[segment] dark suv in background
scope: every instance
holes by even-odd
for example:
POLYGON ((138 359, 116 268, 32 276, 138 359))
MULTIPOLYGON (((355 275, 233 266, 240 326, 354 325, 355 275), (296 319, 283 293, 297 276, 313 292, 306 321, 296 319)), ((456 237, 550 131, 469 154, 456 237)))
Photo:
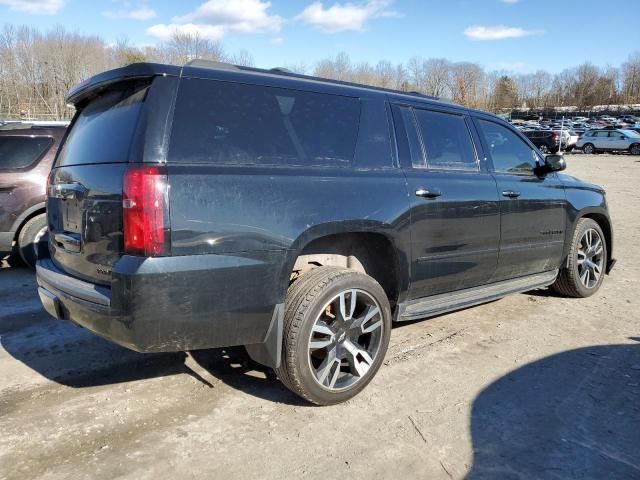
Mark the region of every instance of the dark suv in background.
POLYGON ((45 235, 46 230, 45 199, 46 181, 60 142, 67 127, 62 124, 35 124, 15 122, 0 125, 0 256, 10 253, 16 248, 23 260, 30 266, 34 266, 38 244, 45 235))
POLYGON ((526 130, 522 132, 543 154, 552 153, 557 153, 560 149, 560 137, 558 133, 548 130, 526 130))
POLYGON ((140 63, 100 74, 71 91, 67 100, 78 109, 49 180, 47 203, 50 257, 38 260, 37 275, 40 299, 50 315, 76 323, 131 349, 150 352, 244 345, 254 360, 274 368, 284 385, 311 402, 325 405, 344 401, 363 389, 379 369, 389 343, 392 323, 423 318, 551 284, 562 294, 584 298, 596 292, 612 266, 612 229, 603 188, 557 173, 565 167, 562 156, 544 157, 527 138, 498 117, 422 96, 275 71, 196 61, 181 67, 140 63))

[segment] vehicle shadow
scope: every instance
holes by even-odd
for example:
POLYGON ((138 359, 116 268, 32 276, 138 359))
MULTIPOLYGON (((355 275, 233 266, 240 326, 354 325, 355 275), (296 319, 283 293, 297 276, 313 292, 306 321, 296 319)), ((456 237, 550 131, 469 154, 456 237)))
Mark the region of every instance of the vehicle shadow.
POLYGON ((252 361, 243 347, 211 349, 190 352, 154 353, 138 353, 119 346, 86 330, 66 322, 48 318, 37 303, 28 303, 21 310, 10 314, 0 314, 0 344, 5 351, 37 373, 57 383, 74 388, 82 388, 107 385, 182 374, 189 375, 210 388, 218 380, 234 388, 271 401, 302 405, 301 401, 281 384, 271 369, 262 366, 252 361))
MULTIPOLYGON (((472 407, 471 426, 474 460, 467 479, 578 478, 640 478, 640 343, 596 346, 567 351, 533 362, 510 373, 490 385, 477 396, 472 407)), ((638 343, 640 338, 631 338, 638 343)))

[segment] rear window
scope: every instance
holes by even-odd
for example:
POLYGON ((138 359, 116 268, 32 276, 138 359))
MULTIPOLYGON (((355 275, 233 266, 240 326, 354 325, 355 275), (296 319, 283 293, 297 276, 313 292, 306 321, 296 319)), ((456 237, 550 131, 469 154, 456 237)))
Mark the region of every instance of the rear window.
POLYGON ((470 134, 463 116, 452 114, 418 109, 414 109, 418 125, 421 133, 426 155, 427 164, 429 168, 464 170, 477 170, 475 153, 470 134))
POLYGON ((107 91, 103 94, 89 102, 80 112, 74 122, 57 160, 57 166, 69 165, 103 163, 120 163, 128 161, 130 147, 135 133, 143 103, 148 89, 148 85, 134 84, 129 83, 107 91))
POLYGON ((26 169, 35 163, 49 148, 53 141, 50 137, 11 136, 2 136, 0 139, 0 170, 26 169))
POLYGON ((198 79, 183 79, 178 94, 168 155, 168 161, 191 163, 207 163, 237 165, 295 165, 318 166, 347 166, 352 163, 358 134, 360 111, 360 101, 356 98, 277 88, 198 79))

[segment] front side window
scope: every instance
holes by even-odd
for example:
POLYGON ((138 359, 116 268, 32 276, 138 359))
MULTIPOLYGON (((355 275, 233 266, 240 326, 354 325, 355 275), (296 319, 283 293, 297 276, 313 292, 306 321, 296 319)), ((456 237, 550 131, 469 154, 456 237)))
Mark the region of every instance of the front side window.
POLYGON ((319 166, 349 166, 353 161, 359 126, 360 102, 357 98, 269 87, 199 79, 182 79, 175 110, 168 157, 169 161, 189 163, 206 163, 232 165, 296 165, 319 166))
POLYGON ((488 147, 493 164, 494 170, 502 172, 522 174, 520 173, 532 174, 537 164, 538 155, 530 146, 509 129, 503 126, 493 122, 479 119, 482 134, 488 147))
POLYGON ((29 167, 42 156, 52 143, 52 139, 48 137, 12 136, 2 136, 0 139, 0 170, 5 170, 24 169, 29 167))

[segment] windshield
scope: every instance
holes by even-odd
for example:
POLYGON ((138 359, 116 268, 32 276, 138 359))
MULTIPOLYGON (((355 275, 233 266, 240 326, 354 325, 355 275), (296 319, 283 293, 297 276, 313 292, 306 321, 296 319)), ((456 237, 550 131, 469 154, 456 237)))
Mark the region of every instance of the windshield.
POLYGON ((624 130, 624 133, 629 137, 636 138, 640 138, 640 133, 637 132, 633 130, 624 130))

